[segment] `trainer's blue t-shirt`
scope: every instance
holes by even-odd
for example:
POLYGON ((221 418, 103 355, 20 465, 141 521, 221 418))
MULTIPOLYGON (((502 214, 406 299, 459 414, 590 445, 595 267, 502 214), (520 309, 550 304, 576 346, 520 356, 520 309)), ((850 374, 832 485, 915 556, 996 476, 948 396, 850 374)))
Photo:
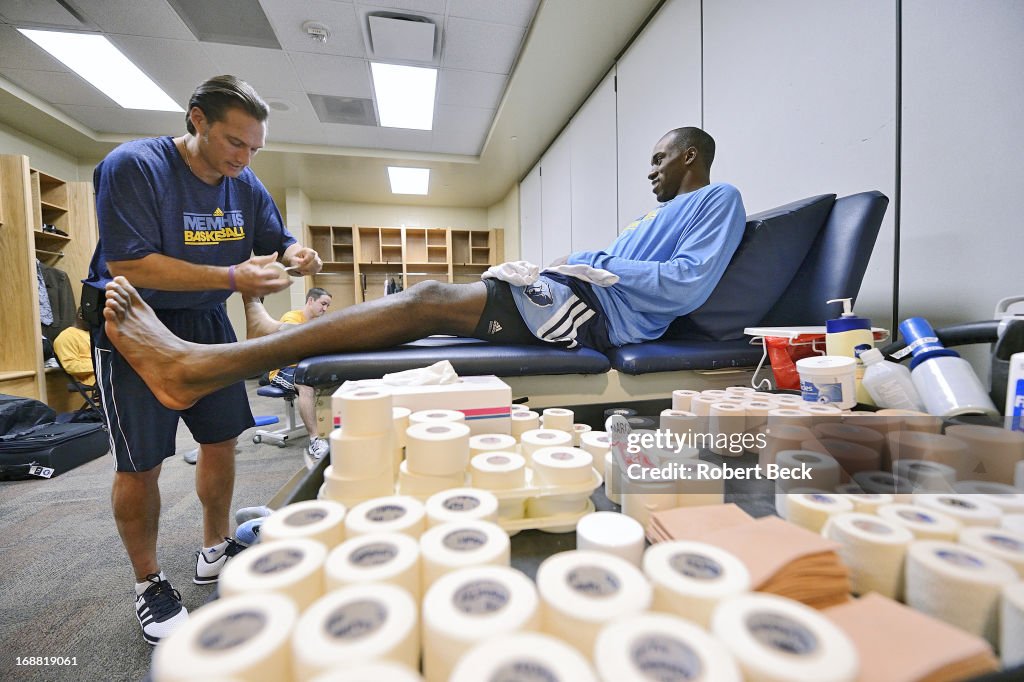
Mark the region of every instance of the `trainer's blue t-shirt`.
MULTIPOLYGON (((252 171, 247 167, 238 178, 223 177, 215 187, 202 182, 189 170, 170 136, 131 141, 116 148, 95 168, 94 177, 99 236, 86 283, 101 288, 113 277, 106 266, 108 261, 135 260, 156 253, 197 264, 224 266, 241 263, 253 255, 279 254, 296 241, 287 229, 272 198, 252 171)), ((210 308, 221 304, 233 293, 229 290, 177 291, 140 289, 141 296, 155 309, 183 309, 210 308)))
POLYGON ((730 184, 715 183, 676 197, 629 224, 607 250, 572 253, 567 260, 571 264, 579 263, 610 271, 620 277, 619 282, 609 287, 592 286, 592 290, 602 307, 609 329, 609 339, 617 346, 660 338, 675 318, 692 312, 706 301, 722 276, 743 235, 745 223, 745 212, 739 191, 730 184))

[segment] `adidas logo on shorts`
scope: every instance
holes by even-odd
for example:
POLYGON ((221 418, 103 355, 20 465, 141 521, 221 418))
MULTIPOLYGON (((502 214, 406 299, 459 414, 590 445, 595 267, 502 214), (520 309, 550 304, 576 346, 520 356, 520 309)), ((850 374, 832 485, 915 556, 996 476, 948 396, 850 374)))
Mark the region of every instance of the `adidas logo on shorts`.
POLYGON ((491 320, 488 327, 488 334, 495 334, 499 332, 503 329, 499 322, 495 320, 491 320))

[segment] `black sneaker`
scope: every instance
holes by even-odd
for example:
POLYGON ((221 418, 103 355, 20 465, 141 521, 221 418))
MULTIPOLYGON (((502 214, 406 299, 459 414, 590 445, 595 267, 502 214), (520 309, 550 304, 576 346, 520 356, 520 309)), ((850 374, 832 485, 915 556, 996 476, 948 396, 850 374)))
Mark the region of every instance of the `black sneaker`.
POLYGON ((146 578, 151 584, 141 595, 137 595, 135 603, 137 617, 142 628, 144 640, 153 646, 169 635, 188 620, 188 613, 181 603, 181 596, 166 579, 161 579, 159 574, 150 574, 146 578))
POLYGON ((220 572, 228 560, 247 548, 247 545, 241 543, 232 538, 225 538, 227 546, 217 558, 210 560, 202 550, 196 552, 197 565, 193 582, 197 584, 211 584, 218 581, 220 572))

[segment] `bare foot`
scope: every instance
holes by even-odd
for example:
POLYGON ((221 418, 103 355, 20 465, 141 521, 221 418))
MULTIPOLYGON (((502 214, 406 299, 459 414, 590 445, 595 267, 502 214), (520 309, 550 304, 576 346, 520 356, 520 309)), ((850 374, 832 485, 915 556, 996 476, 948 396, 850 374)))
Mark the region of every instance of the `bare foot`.
POLYGON ((243 301, 246 320, 246 333, 248 339, 258 338, 279 331, 284 325, 270 316, 263 304, 257 297, 243 296, 243 301))
POLYGON ((106 334, 121 354, 142 378, 160 402, 169 409, 180 410, 188 408, 205 395, 221 387, 203 373, 201 360, 208 347, 183 341, 164 326, 126 278, 119 276, 107 284, 104 312, 106 334))

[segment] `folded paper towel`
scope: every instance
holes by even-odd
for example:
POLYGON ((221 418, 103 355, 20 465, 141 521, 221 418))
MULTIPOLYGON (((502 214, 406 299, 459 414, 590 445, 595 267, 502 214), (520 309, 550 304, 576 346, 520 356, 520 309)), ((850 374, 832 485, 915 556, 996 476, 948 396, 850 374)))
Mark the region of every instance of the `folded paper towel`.
POLYGON ((445 360, 433 364, 427 367, 386 374, 382 378, 383 384, 393 386, 411 386, 444 385, 456 383, 460 379, 450 362, 445 360))

